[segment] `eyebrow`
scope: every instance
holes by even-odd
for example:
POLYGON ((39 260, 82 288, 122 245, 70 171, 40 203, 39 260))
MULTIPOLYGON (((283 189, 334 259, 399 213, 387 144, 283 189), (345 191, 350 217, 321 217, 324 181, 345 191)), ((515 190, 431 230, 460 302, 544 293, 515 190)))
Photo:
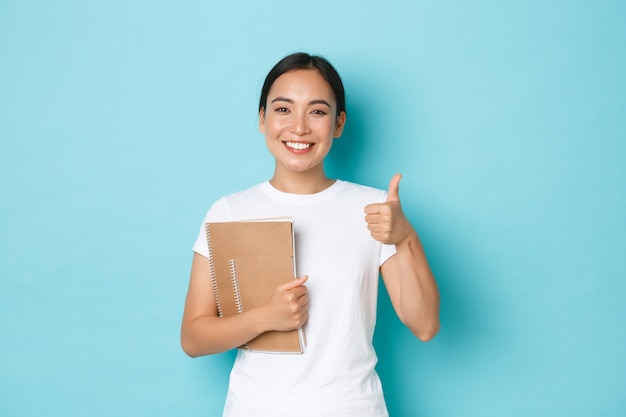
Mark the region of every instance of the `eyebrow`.
MULTIPOLYGON (((321 104, 331 108, 331 105, 325 100, 321 99, 317 99, 309 102, 309 105, 321 104)), ((293 100, 288 98, 282 97, 277 97, 271 101, 271 103, 280 102, 285 102, 293 104, 294 102, 293 100)))

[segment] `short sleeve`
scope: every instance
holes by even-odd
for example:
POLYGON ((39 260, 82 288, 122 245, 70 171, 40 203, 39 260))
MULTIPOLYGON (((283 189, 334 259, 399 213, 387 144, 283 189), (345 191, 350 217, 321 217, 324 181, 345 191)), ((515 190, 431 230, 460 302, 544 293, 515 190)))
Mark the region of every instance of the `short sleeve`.
POLYGON ((209 258, 209 253, 208 244, 206 238, 205 225, 207 222, 228 221, 230 216, 226 199, 222 197, 214 203, 208 211, 200 226, 200 229, 196 240, 192 248, 193 251, 205 257, 209 258))
POLYGON ((395 245, 382 244, 380 257, 379 266, 382 266, 388 259, 394 255, 395 255, 396 251, 395 245))
MULTIPOLYGON (((380 256, 379 266, 382 266, 388 259, 394 255, 395 255, 396 251, 395 245, 382 244, 380 256)), ((387 192, 383 192, 383 196, 381 200, 382 202, 386 201, 387 197, 387 192)))

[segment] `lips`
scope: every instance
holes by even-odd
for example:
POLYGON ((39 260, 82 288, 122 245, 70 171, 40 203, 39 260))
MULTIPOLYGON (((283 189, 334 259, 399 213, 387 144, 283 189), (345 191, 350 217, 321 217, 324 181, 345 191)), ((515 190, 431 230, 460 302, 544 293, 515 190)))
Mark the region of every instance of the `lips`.
POLYGON ((303 151, 308 149, 312 147, 314 143, 300 142, 290 142, 288 141, 283 143, 289 148, 296 151, 303 151))

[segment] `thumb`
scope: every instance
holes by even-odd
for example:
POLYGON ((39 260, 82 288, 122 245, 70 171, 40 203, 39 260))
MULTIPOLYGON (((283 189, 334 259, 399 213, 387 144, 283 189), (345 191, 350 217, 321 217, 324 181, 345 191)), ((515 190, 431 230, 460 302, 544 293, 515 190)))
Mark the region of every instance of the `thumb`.
POLYGON ((279 286, 280 291, 281 290, 288 290, 301 286, 308 280, 308 276, 304 275, 306 276, 295 278, 286 283, 279 286))
POLYGON ((386 201, 399 201, 399 184, 402 177, 402 175, 400 174, 395 174, 392 178, 389 184, 388 195, 386 201))

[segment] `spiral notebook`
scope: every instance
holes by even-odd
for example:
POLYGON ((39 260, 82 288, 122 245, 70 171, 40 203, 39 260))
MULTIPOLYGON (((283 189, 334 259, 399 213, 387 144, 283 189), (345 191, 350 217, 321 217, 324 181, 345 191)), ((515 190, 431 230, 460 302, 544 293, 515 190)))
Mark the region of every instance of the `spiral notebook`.
MULTIPOLYGON (((247 310, 260 306, 267 302, 277 287, 295 277, 294 237, 292 218, 275 218, 244 221, 224 222, 211 222, 204 224, 209 250, 210 274, 219 316, 224 317, 242 313, 247 310)), ((265 332, 239 348, 255 351, 279 353, 303 353, 306 346, 303 329, 290 331, 275 331, 265 332)))

